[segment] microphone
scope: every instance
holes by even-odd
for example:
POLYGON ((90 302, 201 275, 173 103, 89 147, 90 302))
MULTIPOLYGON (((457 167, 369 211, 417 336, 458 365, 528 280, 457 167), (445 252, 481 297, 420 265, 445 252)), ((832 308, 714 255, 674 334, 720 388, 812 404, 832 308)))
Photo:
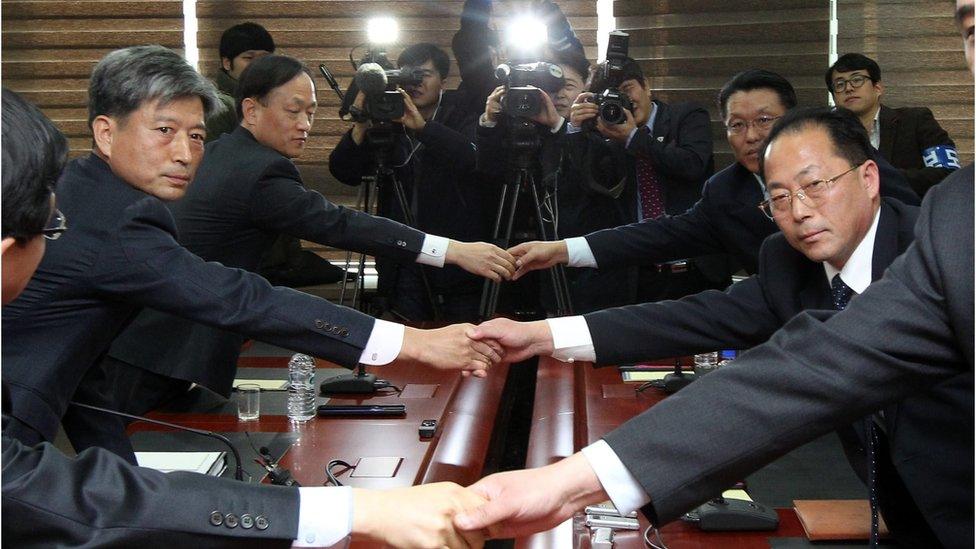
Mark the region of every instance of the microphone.
POLYGON ((87 409, 127 418, 133 420, 146 422, 217 439, 227 445, 230 449, 235 459, 236 464, 234 476, 236 480, 243 481, 243 470, 241 457, 236 447, 232 444, 228 438, 220 434, 210 431, 188 427, 167 422, 130 414, 96 406, 72 401, 70 404, 76 406, 87 409))
POLYGON ((511 68, 508 64, 504 64, 504 63, 497 66, 495 70, 495 78, 500 81, 505 81, 507 82, 511 72, 511 68))
POLYGON ((388 84, 386 73, 382 66, 376 63, 362 63, 357 70, 354 80, 360 91, 367 95, 374 95, 383 93, 386 89, 388 84))
POLYGON ((327 82, 330 87, 336 92, 340 100, 340 102, 344 100, 344 95, 337 81, 331 72, 325 64, 320 64, 319 69, 321 73, 327 82))

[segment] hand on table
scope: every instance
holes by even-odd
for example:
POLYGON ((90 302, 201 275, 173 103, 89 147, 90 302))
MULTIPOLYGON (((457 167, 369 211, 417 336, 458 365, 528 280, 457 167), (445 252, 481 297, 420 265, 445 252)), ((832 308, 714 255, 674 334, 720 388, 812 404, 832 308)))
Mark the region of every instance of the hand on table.
POLYGON ((483 534, 479 531, 457 532, 452 520, 456 514, 476 507, 485 503, 485 499, 473 492, 454 483, 443 482, 389 490, 353 489, 353 538, 362 538, 396 548, 479 548, 483 546, 483 534))
POLYGON ((508 252, 492 244, 481 242, 463 242, 451 240, 445 255, 445 263, 456 265, 470 273, 490 279, 496 282, 510 279, 515 272, 515 258, 508 252))
POLYGON ((517 280, 524 275, 532 271, 549 268, 559 264, 568 264, 568 248, 565 240, 557 241, 533 241, 520 244, 507 250, 515 259, 516 270, 511 280, 517 280))
POLYGON ((437 369, 455 369, 479 377, 485 377, 490 367, 502 360, 504 353, 502 346, 490 340, 481 341, 472 338, 475 328, 473 324, 457 324, 437 329, 421 329, 406 327, 401 351, 396 360, 424 364, 437 369))

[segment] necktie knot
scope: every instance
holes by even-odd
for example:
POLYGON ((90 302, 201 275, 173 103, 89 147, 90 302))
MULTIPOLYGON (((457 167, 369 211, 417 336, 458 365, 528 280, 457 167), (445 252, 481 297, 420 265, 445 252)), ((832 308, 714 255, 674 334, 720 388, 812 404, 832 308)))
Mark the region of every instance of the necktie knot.
POLYGON ((848 304, 851 298, 854 294, 854 292, 841 278, 839 273, 833 277, 831 284, 831 294, 833 305, 836 310, 844 310, 848 304))

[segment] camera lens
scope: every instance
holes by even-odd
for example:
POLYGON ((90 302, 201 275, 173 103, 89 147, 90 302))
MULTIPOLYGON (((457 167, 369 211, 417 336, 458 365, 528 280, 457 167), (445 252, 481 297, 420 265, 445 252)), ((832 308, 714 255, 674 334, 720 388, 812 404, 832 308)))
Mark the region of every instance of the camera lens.
POLYGON ((621 105, 615 102, 607 102, 602 105, 600 111, 601 118, 606 122, 612 124, 621 124, 626 118, 623 113, 623 109, 621 105))

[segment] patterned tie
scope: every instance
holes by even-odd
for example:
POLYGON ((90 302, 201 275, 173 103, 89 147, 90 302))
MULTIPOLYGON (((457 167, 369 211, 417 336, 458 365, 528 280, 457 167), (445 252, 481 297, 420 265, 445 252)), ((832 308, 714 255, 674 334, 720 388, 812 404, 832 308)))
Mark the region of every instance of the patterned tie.
MULTIPOLYGON (((880 444, 873 416, 868 416, 864 420, 867 443, 867 450, 869 462, 868 473, 869 500, 871 512, 871 522, 870 547, 877 548, 879 541, 879 519, 876 477, 877 473, 877 449, 880 444)), ((844 310, 854 294, 853 290, 844 283, 839 274, 833 277, 831 284, 831 295, 834 307, 838 310, 844 310)))
MULTIPOLYGON (((663 189, 651 159, 639 154, 636 159, 636 172, 641 216, 640 220, 655 219, 661 217, 665 214, 663 193, 663 189)), ((650 134, 649 128, 645 126, 639 130, 650 134)))

